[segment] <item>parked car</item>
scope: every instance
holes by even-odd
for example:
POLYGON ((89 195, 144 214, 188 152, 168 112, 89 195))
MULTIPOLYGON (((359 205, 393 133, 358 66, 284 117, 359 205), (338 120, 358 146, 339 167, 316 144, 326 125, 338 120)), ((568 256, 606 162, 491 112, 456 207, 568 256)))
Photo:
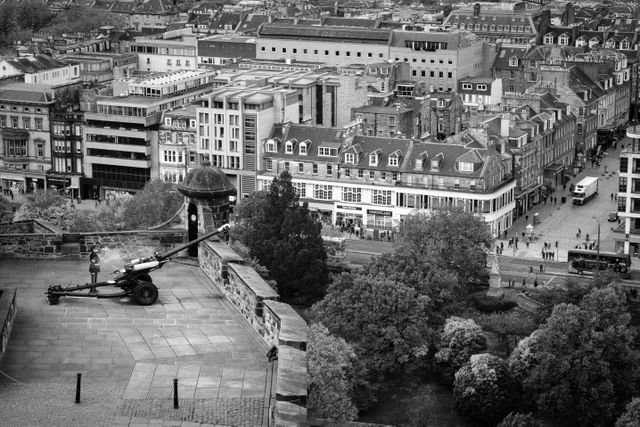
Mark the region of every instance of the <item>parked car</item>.
POLYGON ((611 222, 616 222, 618 219, 618 212, 610 212, 608 215, 608 221, 611 222))

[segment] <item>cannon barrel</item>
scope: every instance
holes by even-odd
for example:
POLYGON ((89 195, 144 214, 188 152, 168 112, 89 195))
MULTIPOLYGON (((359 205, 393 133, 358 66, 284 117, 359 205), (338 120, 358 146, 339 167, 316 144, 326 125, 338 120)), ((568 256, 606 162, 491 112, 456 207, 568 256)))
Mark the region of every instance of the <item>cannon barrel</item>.
POLYGON ((162 261, 183 250, 191 246, 209 238, 222 233, 227 232, 230 228, 230 224, 224 224, 224 225, 213 231, 195 239, 163 253, 159 254, 155 257, 158 261, 162 261))

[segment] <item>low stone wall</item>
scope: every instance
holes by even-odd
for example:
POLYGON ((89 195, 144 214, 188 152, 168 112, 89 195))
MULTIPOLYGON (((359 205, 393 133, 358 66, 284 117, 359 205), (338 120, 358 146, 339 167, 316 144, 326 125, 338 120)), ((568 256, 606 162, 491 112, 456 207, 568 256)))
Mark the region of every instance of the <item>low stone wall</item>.
POLYGON ((217 287, 223 291, 230 302, 234 305, 253 328, 264 339, 267 344, 278 348, 278 356, 275 392, 275 401, 271 402, 272 425, 281 426, 296 426, 306 419, 307 381, 306 353, 308 333, 307 324, 290 305, 277 301, 279 296, 251 267, 244 265, 241 257, 223 243, 202 242, 199 253, 200 264, 203 271, 217 287))
POLYGON ((187 242, 187 230, 158 230, 107 232, 66 233, 57 227, 42 221, 30 220, 7 224, 0 224, 0 257, 67 258, 87 257, 93 247, 97 245, 105 249, 120 251, 125 258, 150 255, 154 249, 165 251, 187 242))
POLYGON ((16 300, 16 288, 0 289, 0 361, 6 351, 9 338, 17 311, 16 300))

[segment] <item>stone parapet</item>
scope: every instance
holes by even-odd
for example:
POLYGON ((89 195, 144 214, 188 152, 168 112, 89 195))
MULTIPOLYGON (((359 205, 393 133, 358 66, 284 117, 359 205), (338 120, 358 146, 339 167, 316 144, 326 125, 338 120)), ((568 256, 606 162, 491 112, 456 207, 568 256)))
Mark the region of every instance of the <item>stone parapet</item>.
POLYGON ((0 289, 0 361, 6 351, 9 338, 17 311, 16 300, 16 288, 10 288, 8 289, 0 289))
POLYGON ((306 351, 308 332, 308 326, 302 317, 288 304, 277 301, 268 300, 264 302, 264 320, 267 333, 265 340, 271 345, 283 345, 300 350, 306 351))

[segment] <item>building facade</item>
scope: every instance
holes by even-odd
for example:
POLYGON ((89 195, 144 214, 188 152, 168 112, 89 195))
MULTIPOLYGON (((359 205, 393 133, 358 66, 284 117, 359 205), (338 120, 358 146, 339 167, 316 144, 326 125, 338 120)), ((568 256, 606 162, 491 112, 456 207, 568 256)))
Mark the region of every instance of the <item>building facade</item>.
POLYGON ((15 192, 29 192, 47 187, 46 173, 51 167, 50 111, 55 101, 55 95, 50 86, 35 84, 16 83, 0 86, 0 135, 2 139, 2 150, 0 160, 0 182, 3 188, 10 188, 15 192))

